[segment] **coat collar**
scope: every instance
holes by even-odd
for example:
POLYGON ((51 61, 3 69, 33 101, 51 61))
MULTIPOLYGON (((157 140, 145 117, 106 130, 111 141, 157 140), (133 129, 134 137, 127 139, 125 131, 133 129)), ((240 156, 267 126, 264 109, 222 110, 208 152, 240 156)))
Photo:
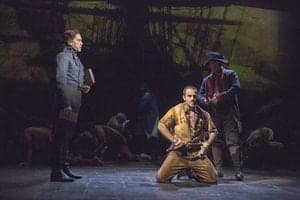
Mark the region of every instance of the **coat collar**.
POLYGON ((77 54, 75 50, 70 46, 66 45, 63 50, 64 52, 68 52, 73 54, 77 54))

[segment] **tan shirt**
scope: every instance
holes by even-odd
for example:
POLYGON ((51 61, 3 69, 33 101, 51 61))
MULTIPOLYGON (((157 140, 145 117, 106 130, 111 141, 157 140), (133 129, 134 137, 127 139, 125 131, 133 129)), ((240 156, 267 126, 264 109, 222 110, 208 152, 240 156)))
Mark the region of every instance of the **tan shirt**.
MULTIPOLYGON (((200 134, 205 134, 208 136, 213 133, 217 134, 217 130, 208 112, 205 111, 199 107, 193 111, 190 110, 189 106, 185 103, 181 103, 171 108, 159 121, 164 124, 174 136, 180 139, 184 142, 189 142, 192 138, 202 135, 200 134)), ((206 141, 208 139, 204 137, 202 141, 206 141)))

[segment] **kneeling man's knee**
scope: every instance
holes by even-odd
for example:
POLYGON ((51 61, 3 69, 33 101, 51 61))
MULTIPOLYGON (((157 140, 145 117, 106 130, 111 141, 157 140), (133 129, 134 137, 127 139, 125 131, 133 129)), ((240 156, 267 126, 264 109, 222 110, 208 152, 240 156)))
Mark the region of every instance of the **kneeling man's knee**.
POLYGON ((156 182, 159 183, 169 183, 170 181, 162 176, 158 173, 156 175, 156 182))

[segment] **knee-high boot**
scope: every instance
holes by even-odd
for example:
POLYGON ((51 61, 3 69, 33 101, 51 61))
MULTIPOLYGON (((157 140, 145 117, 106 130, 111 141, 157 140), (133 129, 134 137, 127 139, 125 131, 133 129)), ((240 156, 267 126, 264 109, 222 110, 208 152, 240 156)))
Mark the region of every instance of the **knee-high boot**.
POLYGON ((218 177, 223 177, 224 175, 222 171, 222 167, 223 161, 222 157, 223 151, 222 153, 222 148, 214 146, 212 146, 212 149, 213 161, 218 174, 218 177))
POLYGON ((236 145, 232 146, 229 146, 228 148, 233 164, 233 168, 234 166, 236 180, 241 181, 242 181, 244 177, 241 171, 241 162, 240 155, 241 157, 240 152, 240 146, 236 145))

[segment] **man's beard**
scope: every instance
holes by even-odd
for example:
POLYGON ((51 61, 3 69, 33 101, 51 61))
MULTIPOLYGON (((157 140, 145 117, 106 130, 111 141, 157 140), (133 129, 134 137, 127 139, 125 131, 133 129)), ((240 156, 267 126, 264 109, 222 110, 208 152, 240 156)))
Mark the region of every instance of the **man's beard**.
POLYGON ((188 104, 190 108, 194 108, 196 104, 195 102, 188 102, 188 104))
POLYGON ((195 112, 196 108, 196 103, 186 102, 185 103, 183 107, 185 113, 188 113, 192 111, 193 112, 195 112))

